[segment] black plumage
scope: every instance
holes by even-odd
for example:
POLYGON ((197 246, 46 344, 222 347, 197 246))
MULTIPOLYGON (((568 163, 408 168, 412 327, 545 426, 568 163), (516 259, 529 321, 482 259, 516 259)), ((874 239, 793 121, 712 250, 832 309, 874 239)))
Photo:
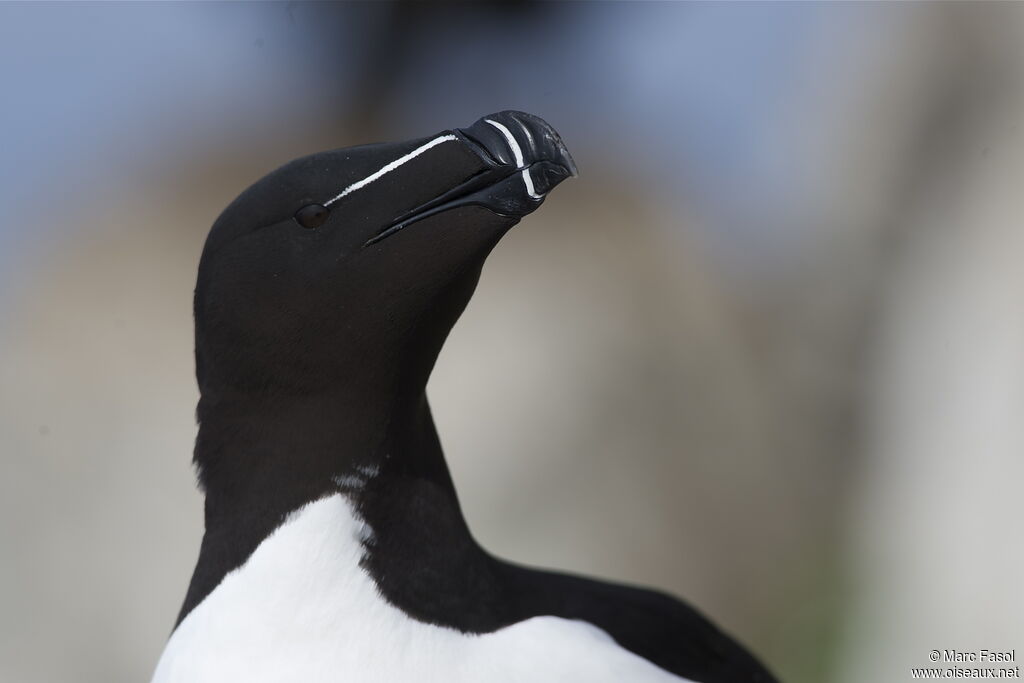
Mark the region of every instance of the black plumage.
POLYGON ((546 193, 576 170, 556 132, 539 118, 517 112, 501 112, 466 128, 403 143, 361 146, 302 157, 267 175, 240 195, 214 223, 201 260, 195 298, 197 376, 201 392, 195 460, 205 495, 206 531, 179 623, 295 509, 341 489, 375 533, 365 545, 363 564, 387 600, 415 619, 472 633, 490 632, 536 615, 550 615, 590 622, 610 634, 620 645, 671 672, 706 683, 774 681, 762 665, 690 607, 662 593, 516 566, 490 556, 474 541, 463 518, 424 394, 427 380, 446 337, 472 295, 485 258, 507 230, 540 205, 546 193))

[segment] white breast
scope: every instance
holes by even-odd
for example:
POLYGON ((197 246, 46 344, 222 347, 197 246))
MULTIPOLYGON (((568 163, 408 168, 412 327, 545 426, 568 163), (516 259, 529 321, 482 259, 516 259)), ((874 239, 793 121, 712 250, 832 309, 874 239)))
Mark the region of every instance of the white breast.
POLYGON ((157 666, 152 683, 290 682, 319 683, 481 682, 502 683, 517 681, 676 683, 685 681, 618 646, 605 632, 589 624, 547 616, 533 618, 489 634, 471 635, 413 620, 381 597, 371 577, 358 565, 363 550, 359 540, 371 532, 340 493, 303 506, 261 544, 242 567, 226 576, 213 592, 184 619, 173 634, 157 666))

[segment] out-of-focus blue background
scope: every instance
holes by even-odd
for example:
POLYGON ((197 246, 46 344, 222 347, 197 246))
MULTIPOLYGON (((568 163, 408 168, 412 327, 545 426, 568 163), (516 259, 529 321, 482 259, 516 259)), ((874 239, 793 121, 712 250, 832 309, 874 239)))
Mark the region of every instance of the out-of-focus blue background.
POLYGON ((542 115, 561 131, 582 172, 498 247, 431 380, 430 395, 469 522, 487 548, 518 560, 659 586, 695 603, 792 683, 904 680, 935 649, 1024 649, 1024 552, 1020 543, 1024 472, 1024 254, 1023 7, 1013 4, 693 4, 508 2, 501 4, 2 4, 0 13, 0 681, 35 682, 144 680, 154 665, 184 593, 201 536, 201 502, 188 461, 194 436, 190 301, 195 268, 207 227, 239 190, 281 162, 319 149, 427 135, 509 107, 542 115))

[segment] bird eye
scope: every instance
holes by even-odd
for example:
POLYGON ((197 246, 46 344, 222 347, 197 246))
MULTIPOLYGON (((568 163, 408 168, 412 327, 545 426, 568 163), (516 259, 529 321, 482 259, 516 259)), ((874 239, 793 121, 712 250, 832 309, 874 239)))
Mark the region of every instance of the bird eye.
POLYGON ((330 215, 330 211, 324 206, 317 204, 310 204, 297 211, 294 218, 298 224, 305 228, 310 229, 316 228, 323 224, 330 215))

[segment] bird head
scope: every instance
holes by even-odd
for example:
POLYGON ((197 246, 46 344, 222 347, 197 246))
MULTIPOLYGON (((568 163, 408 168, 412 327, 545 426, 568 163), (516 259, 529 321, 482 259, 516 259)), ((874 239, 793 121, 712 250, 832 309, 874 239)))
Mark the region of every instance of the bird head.
POLYGON ((525 215, 538 208, 552 188, 577 170, 558 134, 539 117, 507 110, 484 118, 465 129, 454 129, 411 141, 344 148, 301 157, 266 175, 239 195, 216 220, 207 238, 200 264, 195 299, 197 373, 201 389, 213 386, 244 392, 309 393, 341 386, 359 387, 384 383, 424 383, 447 335, 472 295, 484 260, 503 234, 525 215))

